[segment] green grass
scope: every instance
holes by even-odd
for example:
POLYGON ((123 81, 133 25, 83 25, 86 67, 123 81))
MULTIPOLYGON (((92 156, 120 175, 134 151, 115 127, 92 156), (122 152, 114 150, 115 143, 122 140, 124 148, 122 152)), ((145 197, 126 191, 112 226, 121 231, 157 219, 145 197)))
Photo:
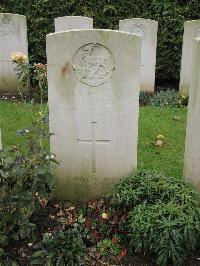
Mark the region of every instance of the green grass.
MULTIPOLYGON (((176 177, 181 177, 183 170, 183 164, 184 148, 185 136, 186 118, 187 108, 161 108, 148 106, 140 108, 139 129, 138 152, 138 169, 155 169, 176 177), (160 134, 164 135, 166 144, 164 147, 158 147, 154 145, 155 137, 160 134), (180 121, 173 121, 173 116, 180 116, 180 121)), ((15 144, 23 144, 23 137, 17 136, 16 133, 17 130, 28 126, 30 122, 34 119, 34 114, 35 108, 31 104, 4 102, 0 100, 0 126, 2 129, 2 140, 4 146, 15 144)))

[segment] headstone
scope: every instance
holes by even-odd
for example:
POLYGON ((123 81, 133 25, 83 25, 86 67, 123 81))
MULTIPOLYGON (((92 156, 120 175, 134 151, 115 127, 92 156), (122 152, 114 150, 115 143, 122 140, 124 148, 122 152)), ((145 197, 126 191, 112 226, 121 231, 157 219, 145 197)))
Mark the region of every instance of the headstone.
POLYGON ((2 149, 2 144, 1 131, 1 127, 0 129, 0 152, 2 149))
POLYGON ((55 18, 54 22, 55 26, 55 32, 65 31, 77 29, 93 29, 93 19, 91 18, 80 16, 63 16, 65 17, 61 17, 55 18))
POLYGON ((6 13, 1 13, 0 16, 0 94, 17 94, 19 87, 21 90, 25 90, 28 88, 22 88, 21 84, 17 77, 15 69, 16 65, 12 63, 11 56, 13 52, 19 51, 27 55, 28 55, 27 27, 26 21, 26 17, 21 15, 6 13))
POLYGON ((187 128, 186 132, 185 155, 184 175, 186 180, 194 185, 196 189, 200 192, 200 104, 199 106, 200 98, 200 74, 199 76, 200 68, 200 38, 194 40, 194 44, 193 48, 194 52, 191 67, 192 67, 191 76, 190 94, 188 110, 187 128))
POLYGON ((141 37, 117 31, 105 30, 76 30, 74 31, 62 32, 47 35, 48 89, 50 124, 50 132, 54 133, 50 140, 51 152, 56 153, 57 159, 62 162, 55 170, 57 178, 57 199, 83 200, 101 197, 108 192, 112 184, 135 169, 137 164, 137 143, 139 99, 139 84, 141 41, 141 37))
POLYGON ((125 31, 130 33, 139 35, 142 37, 141 60, 141 84, 140 89, 141 91, 154 92, 155 82, 155 74, 156 58, 157 38, 158 22, 154 20, 138 18, 133 18, 131 19, 120 20, 119 23, 119 30, 121 31, 125 31))
POLYGON ((192 61, 194 46, 194 39, 200 37, 200 20, 196 20, 192 21, 189 21, 185 22, 184 27, 183 45, 182 50, 181 72, 180 77, 179 92, 184 95, 189 96, 189 90, 190 86, 192 61))

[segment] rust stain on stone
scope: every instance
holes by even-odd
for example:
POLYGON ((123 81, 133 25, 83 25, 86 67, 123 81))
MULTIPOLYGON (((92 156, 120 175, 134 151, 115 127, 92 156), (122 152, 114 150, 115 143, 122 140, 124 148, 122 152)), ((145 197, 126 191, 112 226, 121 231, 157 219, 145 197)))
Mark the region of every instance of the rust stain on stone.
POLYGON ((68 63, 66 63, 63 67, 61 71, 61 73, 63 77, 67 75, 70 71, 71 69, 70 68, 70 64, 68 63))

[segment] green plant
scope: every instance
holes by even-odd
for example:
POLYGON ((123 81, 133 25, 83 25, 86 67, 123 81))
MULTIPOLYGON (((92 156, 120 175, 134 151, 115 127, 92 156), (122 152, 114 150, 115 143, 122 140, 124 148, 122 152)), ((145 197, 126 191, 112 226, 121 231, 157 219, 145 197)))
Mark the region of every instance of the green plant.
POLYGON ((150 105, 151 101, 151 97, 154 95, 151 93, 141 91, 140 94, 139 101, 141 106, 148 105, 150 105))
POLYGON ((53 265, 61 266, 68 265, 75 266, 84 265, 85 250, 85 246, 78 230, 76 229, 70 229, 63 232, 54 233, 52 234, 47 232, 44 236, 39 249, 33 253, 31 265, 38 265, 55 266, 53 265))
MULTIPOLYGON (((47 101, 47 94, 48 90, 47 79, 47 67, 46 63, 45 65, 41 63, 31 65, 27 60, 27 56, 20 52, 13 52, 12 55, 13 64, 15 65, 15 69, 19 80, 21 80, 23 86, 27 86, 31 85, 32 99, 34 99, 37 103, 38 101, 42 105, 43 101, 47 101)), ((23 99, 23 92, 20 92, 20 93, 23 99)))
POLYGON ((130 231, 129 232, 131 240, 131 245, 135 252, 139 252, 152 253, 156 255, 158 265, 166 266, 171 261, 175 265, 182 265, 183 261, 187 255, 197 249, 200 235, 200 209, 198 205, 180 204, 173 200, 167 203, 159 202, 153 205, 146 204, 146 203, 136 206, 129 214, 130 231))
POLYGON ((100 241, 97 245, 98 250, 101 256, 115 256, 115 257, 121 253, 121 248, 118 244, 114 244, 112 240, 108 239, 104 239, 100 241))
POLYGON ((45 206, 51 196, 51 193, 54 187, 54 180, 52 175, 50 172, 50 162, 57 163, 54 155, 50 154, 48 148, 45 144, 45 140, 49 135, 46 124, 46 117, 40 117, 38 113, 36 121, 27 129, 18 130, 18 134, 23 135, 26 140, 27 146, 25 150, 23 150, 17 146, 13 146, 10 148, 6 148, 0 151, 0 217, 1 215, 0 224, 0 240, 2 245, 5 246, 9 244, 11 240, 17 240, 33 236, 32 234, 35 229, 35 225, 30 222, 30 219, 35 210, 45 206))
POLYGON ((178 93, 174 90, 169 90, 163 91, 163 90, 155 94, 154 95, 151 99, 150 101, 152 106, 167 107, 178 107, 180 106, 179 97, 178 93))
POLYGON ((163 174, 156 171, 147 171, 143 170, 134 174, 134 173, 125 178, 119 183, 115 186, 114 191, 114 200, 119 204, 129 209, 131 209, 136 206, 143 203, 152 204, 156 204, 161 201, 166 204, 172 200, 178 204, 183 205, 189 205, 198 206, 200 200, 200 196, 189 184, 185 184, 184 180, 172 177, 168 177, 163 174))
POLYGON ((185 184, 184 180, 171 177, 167 177, 163 174, 155 171, 142 171, 131 175, 124 179, 114 188, 113 199, 113 203, 127 209, 127 230, 131 241, 130 243, 134 251, 147 253, 150 252, 156 255, 158 264, 165 265, 170 261, 175 265, 181 265, 185 255, 198 248, 198 242, 200 238, 200 195, 190 185, 185 184))
POLYGON ((82 234, 85 241, 90 244, 96 244, 105 239, 113 239, 113 238, 117 239, 118 243, 124 242, 126 236, 125 232, 126 230, 125 224, 126 226, 126 214, 123 208, 121 209, 114 208, 110 206, 109 202, 102 200, 93 200, 95 201, 90 201, 83 205, 79 212, 79 216, 78 223, 81 229, 82 234))

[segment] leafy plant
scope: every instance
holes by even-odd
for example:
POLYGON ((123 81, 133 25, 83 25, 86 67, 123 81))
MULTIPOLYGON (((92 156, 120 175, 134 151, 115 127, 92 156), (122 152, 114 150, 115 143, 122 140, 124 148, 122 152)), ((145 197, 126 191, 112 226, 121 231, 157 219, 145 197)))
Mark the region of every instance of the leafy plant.
POLYGON ((100 241, 97 246, 98 248, 98 250, 101 256, 116 256, 120 254, 121 252, 121 247, 116 243, 115 245, 112 240, 108 239, 104 239, 100 241))
POLYGON ((178 205, 176 201, 173 200, 167 203, 159 202, 153 205, 141 204, 135 207, 129 214, 131 246, 137 252, 150 252, 155 254, 157 259, 157 263, 162 266, 169 265, 168 263, 172 261, 174 265, 182 265, 184 258, 191 252, 197 248, 200 235, 200 208, 196 206, 185 204, 178 205))
POLYGON ((181 265, 184 258, 188 253, 197 249, 200 236, 200 195, 190 185, 185 184, 184 180, 171 177, 167 177, 161 173, 154 171, 142 171, 131 175, 124 179, 115 187, 113 195, 113 202, 123 208, 127 208, 127 230, 131 241, 130 242, 133 250, 137 252, 152 253, 156 255, 157 263, 161 265, 168 265, 169 261, 173 261, 173 265, 181 265))
POLYGON ((152 106, 167 107, 179 107, 181 104, 179 100, 179 96, 177 92, 174 90, 167 90, 165 91, 161 90, 161 91, 155 94, 154 95, 151 99, 150 101, 152 106))
POLYGON ((139 101, 141 106, 146 105, 150 105, 151 103, 151 97, 154 95, 151 93, 141 91, 140 94, 139 101))
POLYGON ((84 240, 90 244, 96 244, 105 239, 111 239, 115 238, 118 239, 118 243, 123 242, 126 237, 125 230, 126 232, 126 214, 123 209, 114 208, 107 202, 103 200, 96 200, 94 201, 90 201, 87 203, 80 209, 78 223, 81 228, 84 240))
POLYGON ((161 201, 164 203, 168 203, 172 200, 180 205, 184 205, 199 206, 200 195, 188 184, 185 184, 184 180, 172 177, 168 177, 163 174, 156 171, 144 171, 146 170, 131 174, 115 186, 113 194, 114 201, 121 206, 130 210, 137 205, 145 203, 150 204, 156 204, 161 201))
POLYGON ((70 229, 64 232, 52 233, 54 234, 48 233, 45 234, 41 243, 38 250, 33 253, 32 258, 31 265, 42 265, 55 266, 53 265, 61 266, 68 265, 75 266, 84 265, 85 250, 85 246, 78 230, 76 229, 70 229))
POLYGON ((19 130, 18 134, 23 135, 26 139, 27 146, 25 150, 17 146, 13 146, 10 148, 6 148, 2 151, 0 151, 0 217, 1 215, 0 224, 0 239, 3 246, 7 245, 12 240, 18 240, 22 238, 31 237, 32 233, 36 226, 30 222, 30 218, 36 209, 46 206, 51 195, 51 193, 54 188, 54 180, 52 175, 50 172, 50 162, 57 163, 54 155, 49 154, 48 148, 45 144, 45 140, 49 135, 46 125, 46 117, 38 117, 30 128, 19 130))
MULTIPOLYGON (((13 64, 14 64, 18 79, 21 80, 23 87, 31 85, 32 99, 34 99, 37 103, 39 100, 42 105, 43 101, 47 101, 47 93, 48 89, 47 80, 47 67, 46 63, 45 65, 41 63, 31 65, 27 60, 27 56, 20 52, 13 52, 12 55, 13 64)), ((20 91, 21 96, 23 97, 24 92, 20 91)))

